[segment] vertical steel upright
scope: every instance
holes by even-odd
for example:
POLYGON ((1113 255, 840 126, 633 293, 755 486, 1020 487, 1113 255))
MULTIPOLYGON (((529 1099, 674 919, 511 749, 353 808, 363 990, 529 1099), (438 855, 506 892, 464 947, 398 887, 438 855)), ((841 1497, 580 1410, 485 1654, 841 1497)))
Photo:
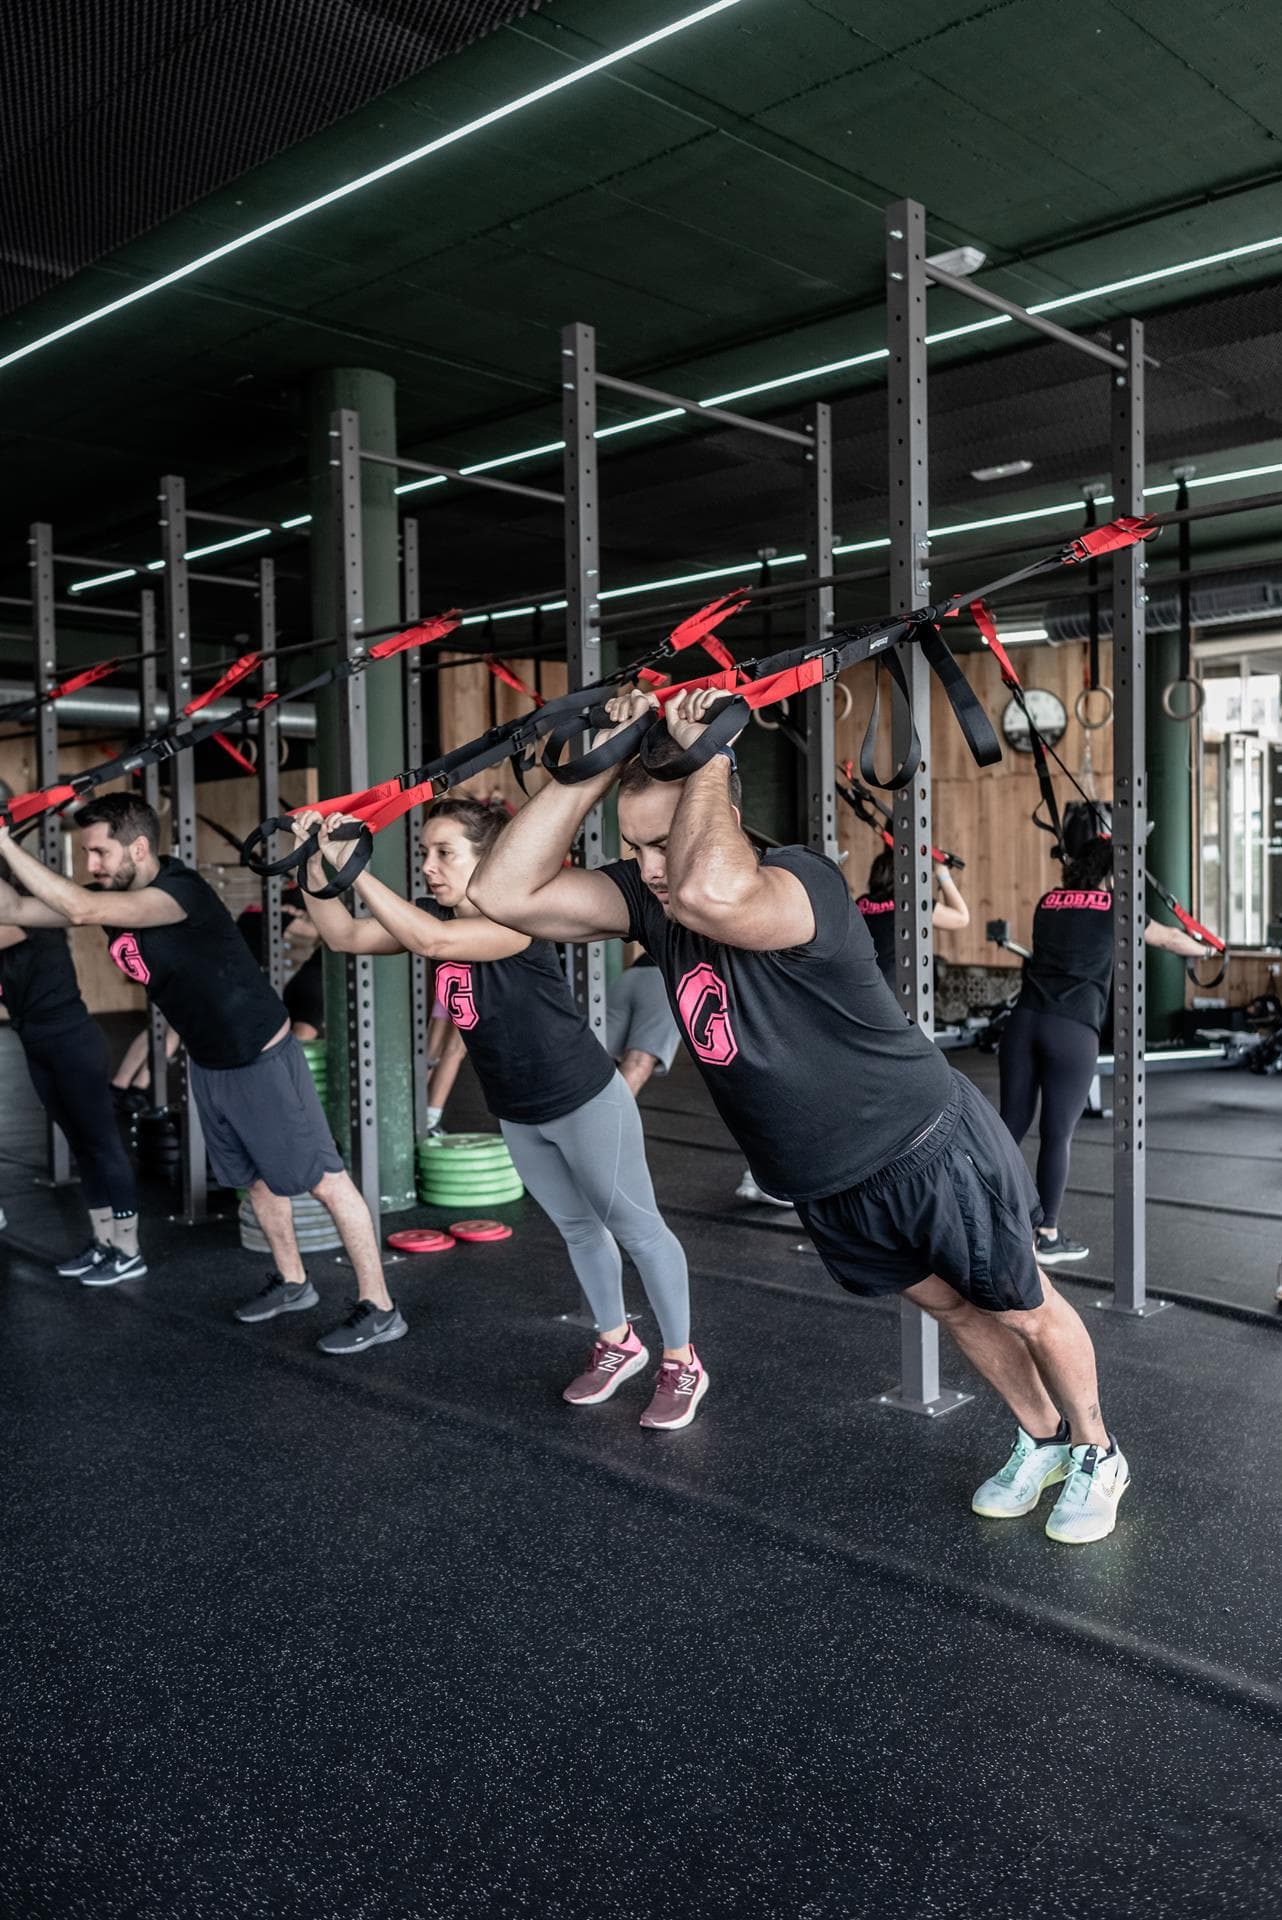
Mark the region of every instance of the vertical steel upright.
MULTIPOLYGON (((344 407, 333 412, 329 428, 332 517, 335 532, 336 596, 340 660, 352 661, 365 655, 364 572, 359 414, 344 407)), ((374 1014, 373 959, 368 955, 347 955, 346 966, 348 1061, 349 1143, 352 1175, 377 1223, 382 1213, 380 1177, 374 1014)), ((341 684, 338 691, 340 790, 359 791, 370 785, 366 704, 363 676, 357 673, 341 684)), ((357 902, 358 916, 365 911, 357 902)))
MULTIPOLYGON (((33 622, 34 691, 40 701, 35 722, 35 741, 37 784, 43 790, 58 783, 58 724, 55 703, 47 697, 57 683, 54 561, 52 527, 46 522, 31 525, 29 541, 33 622)), ((64 1132, 46 1115, 46 1138, 48 1177, 53 1185, 67 1184, 71 1178, 70 1151, 64 1132)), ((58 814, 48 813, 41 819, 38 844, 41 860, 56 871, 60 866, 62 831, 58 814)))
MULTIPOLYGON (((803 757, 804 805, 807 845, 833 860, 837 855, 834 683, 829 679, 809 691, 803 703, 805 752, 803 757)), ((805 457, 809 468, 805 548, 811 573, 828 579, 833 571, 833 492, 831 418, 829 406, 821 402, 814 406, 808 425, 813 444, 805 457)), ((833 629, 833 590, 830 585, 806 596, 804 639, 807 650, 817 651, 828 645, 833 629)))
MULTIPOLYGON (((595 683, 601 676, 599 505, 596 440, 597 390, 595 332, 589 325, 575 323, 563 328, 561 346, 564 465, 567 666, 572 686, 595 683)), ((594 1033, 604 1043, 606 1011, 605 943, 593 942, 568 949, 575 993, 594 1033)), ((575 854, 576 862, 590 868, 604 864, 604 808, 598 805, 587 815, 575 854)))
MULTIPOLYGON (((1145 660, 1145 550, 1142 543, 1113 555, 1112 592, 1114 711, 1114 784, 1113 817, 1115 906, 1113 1188, 1114 1276, 1113 1309, 1141 1317, 1164 1303, 1146 1301, 1145 1008, 1145 845, 1147 822, 1145 660)), ((1132 320, 1117 324, 1111 345, 1125 358, 1125 369, 1113 373, 1111 419, 1113 514, 1142 516, 1145 460, 1144 413, 1144 336, 1142 323, 1132 320)))
MULTIPOLYGON (((159 493, 164 589, 165 658, 169 713, 175 719, 192 697, 192 648, 188 570, 185 480, 171 474, 162 479, 159 493)), ((206 1151, 198 1111, 192 1094, 190 1057, 184 1048, 180 1078, 179 1115, 181 1142, 181 1217, 190 1225, 204 1220, 207 1212, 206 1151)), ((193 870, 197 864, 197 828, 193 754, 181 751, 169 759, 171 814, 171 853, 193 870)))
MULTIPOLYGON (((925 216, 920 203, 901 200, 886 208, 890 579, 892 612, 906 611, 929 602, 925 216)), ((910 640, 899 648, 921 741, 922 757, 914 776, 894 797, 894 824, 896 991, 905 1012, 933 1037, 933 877, 931 866, 930 686, 928 665, 910 640)), ((908 1411, 937 1417, 965 1403, 971 1396, 940 1387, 937 1325, 917 1308, 904 1301, 900 1319, 900 1383, 881 1402, 908 1411)), ((894 747, 897 760, 909 746, 907 716, 896 713, 894 747)))
MULTIPOLYGON (((428 1033, 432 1000, 428 963, 424 955, 410 955, 410 994, 414 1139, 423 1139, 427 1130, 428 1033)), ((424 697, 426 684, 420 651, 411 647, 403 656, 404 692, 405 766, 416 768, 426 760, 424 697)), ((402 567, 402 617, 408 626, 422 617, 419 521, 409 517, 401 525, 402 567)), ((424 811, 421 806, 413 808, 407 819, 407 893, 411 900, 420 894, 419 847, 424 811)))
MULTIPOLYGON (((143 726, 147 724, 146 716, 157 715, 160 704, 160 666, 157 641, 156 596, 152 589, 144 588, 140 595, 140 689, 143 726)), ((166 1024, 159 1008, 149 1002, 147 1026, 151 1101, 154 1108, 164 1108, 168 1103, 168 1064, 166 1050, 166 1024)), ((142 779, 143 799, 159 817, 161 810, 161 775, 159 763, 144 768, 142 779)))
MULTIPOLYGON (((280 721, 278 708, 273 702, 259 712, 257 745, 258 753, 257 776, 262 819, 273 818, 280 814, 280 721)), ((268 979, 278 994, 285 986, 288 963, 281 908, 284 884, 282 875, 268 875, 262 880, 263 953, 268 979)), ((261 672, 263 697, 276 693, 278 685, 277 663, 274 657, 276 639, 275 561, 265 557, 258 564, 259 649, 264 655, 261 672)))

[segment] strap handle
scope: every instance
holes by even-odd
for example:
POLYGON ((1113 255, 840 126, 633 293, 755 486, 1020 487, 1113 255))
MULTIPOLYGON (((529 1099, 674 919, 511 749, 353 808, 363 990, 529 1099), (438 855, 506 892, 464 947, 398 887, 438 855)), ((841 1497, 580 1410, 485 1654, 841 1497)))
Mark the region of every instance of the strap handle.
POLYGON ((641 751, 644 759, 644 745, 659 724, 659 716, 652 709, 573 760, 563 761, 561 756, 571 740, 586 731, 614 725, 604 705, 593 705, 558 722, 548 734, 541 758, 542 767, 560 784, 578 784, 610 771, 641 751))
POLYGON ((312 897, 319 900, 333 899, 345 892, 368 866, 374 852, 374 836, 372 826, 367 821, 343 821, 333 831, 331 838, 335 841, 355 841, 353 850, 327 883, 320 887, 307 886, 305 871, 299 882, 300 887, 312 897))
POLYGON ((318 851, 316 834, 311 835, 303 843, 296 842, 288 854, 275 859, 268 857, 265 851, 271 839, 278 833, 293 830, 290 816, 277 816, 263 821, 252 830, 241 847, 241 863, 262 879, 296 871, 318 851))

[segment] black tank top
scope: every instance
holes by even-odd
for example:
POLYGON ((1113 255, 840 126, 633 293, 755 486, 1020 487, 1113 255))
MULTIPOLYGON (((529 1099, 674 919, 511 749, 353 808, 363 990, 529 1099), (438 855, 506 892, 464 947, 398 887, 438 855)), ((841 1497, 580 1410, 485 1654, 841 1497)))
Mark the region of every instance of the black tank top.
POLYGON ((82 999, 65 931, 54 928, 27 928, 23 940, 0 950, 0 996, 18 1037, 63 1031, 89 1018, 82 999))

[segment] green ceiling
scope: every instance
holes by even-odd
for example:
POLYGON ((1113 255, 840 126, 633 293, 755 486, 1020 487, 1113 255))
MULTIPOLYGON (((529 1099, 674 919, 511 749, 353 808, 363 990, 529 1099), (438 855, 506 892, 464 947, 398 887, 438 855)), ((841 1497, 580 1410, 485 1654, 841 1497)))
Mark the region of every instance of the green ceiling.
MULTIPOLYGON (((1254 0, 1086 1, 958 0, 747 0, 616 71, 594 77, 1 372, 5 556, 18 561, 28 520, 53 518, 64 543, 139 546, 161 471, 186 473, 194 501, 243 511, 301 511, 307 374, 328 365, 372 365, 396 377, 402 447, 429 459, 472 460, 555 436, 558 329, 569 318, 596 324, 602 365, 703 394, 881 345, 882 206, 900 194, 923 200, 938 245, 971 240, 990 253, 989 286, 1028 302, 1282 233, 1282 43, 1275 6, 1254 0)), ((285 210, 684 12, 682 0, 608 6, 601 0, 556 0, 543 11, 449 59, 115 254, 0 325, 0 352, 33 338, 285 210)), ((1282 250, 1060 315, 1076 328, 1278 279, 1282 250)), ((839 521, 849 538, 876 491, 838 452, 839 521)), ((939 351, 932 367, 1010 352, 1006 329, 939 351)), ((876 387, 877 369, 797 390, 790 404, 876 387)), ((955 518, 1005 505, 968 482, 952 494, 955 518)), ((949 295, 932 295, 933 326, 976 317, 949 295)), ((1233 465, 1247 442, 1227 423, 1221 452, 1233 465)), ((644 446, 611 458, 644 469, 644 446)), ((555 471, 545 460, 528 475, 547 484, 555 471)))

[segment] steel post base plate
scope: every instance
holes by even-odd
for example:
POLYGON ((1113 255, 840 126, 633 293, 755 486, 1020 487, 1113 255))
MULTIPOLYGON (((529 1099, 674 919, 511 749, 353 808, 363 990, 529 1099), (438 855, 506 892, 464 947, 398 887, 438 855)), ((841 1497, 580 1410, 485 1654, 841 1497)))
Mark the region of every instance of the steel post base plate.
POLYGON ((876 1397, 876 1404, 898 1411, 934 1418, 941 1417, 958 1409, 972 1400, 974 1396, 957 1390, 941 1389, 937 1396, 929 1401, 922 1401, 908 1397, 899 1386, 876 1397))
POLYGON ((1098 1298, 1091 1303, 1094 1309, 1112 1312, 1138 1319, 1151 1317, 1171 1307, 1172 1302, 1158 1298, 1148 1298, 1141 1307, 1134 1307, 1122 1304, 1111 1298, 1098 1298))

